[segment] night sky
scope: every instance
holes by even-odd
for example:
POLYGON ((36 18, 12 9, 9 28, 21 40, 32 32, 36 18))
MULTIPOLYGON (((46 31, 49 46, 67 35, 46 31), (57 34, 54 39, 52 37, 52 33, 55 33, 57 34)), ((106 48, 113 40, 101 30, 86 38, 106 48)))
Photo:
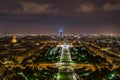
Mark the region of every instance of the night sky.
POLYGON ((77 34, 81 34, 85 33, 89 34, 100 33, 115 33, 120 34, 120 0, 0 0, 0 33, 6 34, 14 33, 27 34, 38 33, 36 34, 43 33, 50 33, 52 34, 57 33, 59 28, 63 28, 65 33, 77 34))

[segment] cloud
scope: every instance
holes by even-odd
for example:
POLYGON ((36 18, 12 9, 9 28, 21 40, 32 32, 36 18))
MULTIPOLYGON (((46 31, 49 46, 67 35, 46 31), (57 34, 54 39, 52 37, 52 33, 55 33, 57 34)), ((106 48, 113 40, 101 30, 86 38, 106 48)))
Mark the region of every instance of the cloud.
POLYGON ((94 4, 86 3, 88 4, 83 4, 79 5, 79 7, 75 10, 78 12, 91 12, 95 10, 95 8, 94 4))
POLYGON ((21 7, 20 7, 15 10, 9 11, 11 10, 4 10, 1 12, 7 12, 10 13, 8 12, 15 14, 54 14, 58 12, 58 9, 52 8, 54 7, 50 4, 42 4, 27 2, 24 2, 20 3, 21 7))
POLYGON ((103 5, 102 9, 105 11, 120 11, 120 3, 114 4, 107 3, 103 5))
POLYGON ((74 9, 78 12, 87 12, 100 11, 120 11, 120 3, 119 2, 115 4, 107 3, 106 3, 99 7, 92 3, 88 3, 80 4, 78 8, 74 9))

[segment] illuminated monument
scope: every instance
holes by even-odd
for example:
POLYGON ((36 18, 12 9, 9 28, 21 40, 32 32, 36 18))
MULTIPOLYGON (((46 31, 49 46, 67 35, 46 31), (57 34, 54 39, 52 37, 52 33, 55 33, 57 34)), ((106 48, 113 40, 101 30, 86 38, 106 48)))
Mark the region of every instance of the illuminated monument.
POLYGON ((59 29, 59 37, 63 38, 63 29, 59 29))
POLYGON ((17 38, 16 40, 17 36, 14 35, 11 41, 13 43, 17 43, 17 38))

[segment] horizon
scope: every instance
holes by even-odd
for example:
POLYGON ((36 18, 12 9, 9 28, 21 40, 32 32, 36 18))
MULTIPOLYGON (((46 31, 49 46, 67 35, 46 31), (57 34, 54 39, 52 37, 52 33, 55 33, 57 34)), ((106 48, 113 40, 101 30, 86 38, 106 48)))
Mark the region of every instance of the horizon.
POLYGON ((72 1, 74 0, 68 0, 64 1, 64 0, 59 1, 51 0, 39 0, 41 1, 35 0, 31 0, 27 1, 23 0, 16 0, 18 1, 12 0, 4 0, 6 1, 1 1, 0 6, 0 33, 9 33, 7 34, 14 33, 21 33, 25 34, 30 33, 57 33, 57 30, 61 27, 63 28, 66 33, 76 34, 81 33, 93 34, 93 33, 97 34, 104 33, 111 33, 120 34, 120 10, 120 1, 118 0, 102 0, 98 1, 94 0, 78 0, 72 1))

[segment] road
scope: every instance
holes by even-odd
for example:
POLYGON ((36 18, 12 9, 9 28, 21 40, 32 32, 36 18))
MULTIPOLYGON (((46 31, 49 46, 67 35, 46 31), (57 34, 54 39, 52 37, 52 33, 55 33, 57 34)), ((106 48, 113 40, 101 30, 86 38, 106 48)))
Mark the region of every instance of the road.
POLYGON ((60 66, 59 69, 59 73, 57 79, 58 80, 77 80, 74 72, 74 68, 73 68, 70 66, 60 66))
POLYGON ((101 50, 102 51, 104 51, 110 54, 120 58, 120 55, 117 54, 108 50, 108 48, 102 48, 96 45, 91 43, 85 42, 85 43, 93 46, 101 50))
POLYGON ((66 44, 60 46, 62 47, 61 53, 60 62, 68 62, 68 63, 72 61, 71 58, 70 52, 69 49, 69 45, 64 45, 66 44))
POLYGON ((69 48, 70 46, 65 44, 60 46, 62 47, 62 51, 61 49, 61 55, 59 65, 59 71, 57 75, 57 79, 55 80, 77 80, 76 76, 74 71, 73 64, 71 64, 71 60, 72 62, 69 48))

